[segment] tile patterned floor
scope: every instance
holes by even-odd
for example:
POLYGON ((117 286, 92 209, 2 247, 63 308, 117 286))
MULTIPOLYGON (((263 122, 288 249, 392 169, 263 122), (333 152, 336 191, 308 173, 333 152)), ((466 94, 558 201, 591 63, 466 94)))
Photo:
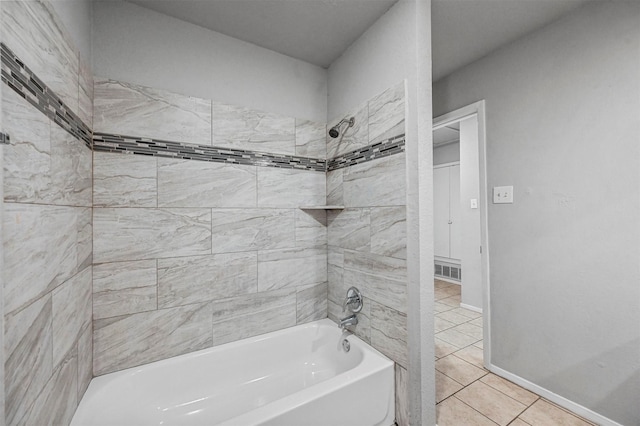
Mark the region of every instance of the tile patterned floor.
POLYGON ((437 422, 438 426, 496 426, 587 426, 593 424, 529 391, 489 372, 483 368, 482 333, 482 315, 460 307, 460 286, 435 279, 435 298, 436 378, 437 422))

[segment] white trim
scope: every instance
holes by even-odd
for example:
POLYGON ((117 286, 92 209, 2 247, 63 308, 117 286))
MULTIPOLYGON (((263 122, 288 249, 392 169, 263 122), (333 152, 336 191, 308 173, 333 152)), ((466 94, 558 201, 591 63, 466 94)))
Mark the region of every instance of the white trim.
POLYGON ((454 162, 446 163, 435 165, 432 167, 435 169, 447 167, 451 167, 453 166, 460 165, 460 161, 456 161, 454 162))
POLYGON ((479 196, 481 238, 482 256, 481 254, 482 272, 483 300, 483 324, 484 336, 483 355, 486 362, 491 362, 491 326, 490 303, 490 273, 489 250, 488 215, 488 211, 489 195, 487 191, 486 133, 486 126, 485 101, 482 100, 477 102, 440 116, 433 120, 433 130, 446 126, 454 122, 460 121, 470 116, 477 115, 478 129, 479 171, 479 175, 480 191, 479 196))
POLYGON ((479 313, 483 314, 483 310, 480 308, 470 305, 462 303, 460 303, 460 307, 465 309, 473 311, 479 313))
POLYGON ((485 367, 490 371, 528 390, 533 392, 558 405, 569 410, 578 415, 583 417, 588 420, 596 423, 602 426, 624 426, 579 404, 561 396, 547 389, 533 383, 521 377, 493 365, 489 363, 485 363, 485 367))
POLYGON ((446 277, 442 277, 434 274, 434 279, 435 279, 446 282, 452 284, 460 285, 462 284, 461 281, 456 281, 446 277))

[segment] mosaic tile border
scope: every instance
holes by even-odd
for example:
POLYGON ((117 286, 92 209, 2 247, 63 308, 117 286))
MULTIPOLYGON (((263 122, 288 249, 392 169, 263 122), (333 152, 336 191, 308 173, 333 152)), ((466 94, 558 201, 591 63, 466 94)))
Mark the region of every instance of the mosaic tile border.
MULTIPOLYGON (((89 149, 101 152, 116 152, 130 154, 145 155, 233 164, 326 172, 358 164, 405 151, 405 135, 400 135, 339 156, 329 160, 313 158, 272 154, 245 150, 224 148, 153 139, 135 136, 127 136, 103 133, 95 133, 49 88, 3 43, 0 43, 1 69, 1 80, 32 105, 76 138, 82 140, 89 149)), ((0 144, 10 144, 9 135, 0 132, 0 144)))
POLYGON ((381 141, 365 147, 342 155, 329 160, 327 164, 327 171, 330 171, 351 166, 384 157, 403 152, 405 151, 405 135, 403 134, 388 139, 387 141, 381 141))
POLYGON ((206 145, 199 145, 131 136, 127 136, 102 133, 94 133, 93 142, 94 151, 127 153, 183 159, 216 162, 231 164, 317 171, 324 172, 326 168, 326 161, 321 159, 272 154, 243 150, 214 147, 206 145))
POLYGON ((91 148, 91 129, 48 87, 3 43, 0 43, 1 67, 1 80, 32 105, 72 135, 84 142, 87 147, 91 148))

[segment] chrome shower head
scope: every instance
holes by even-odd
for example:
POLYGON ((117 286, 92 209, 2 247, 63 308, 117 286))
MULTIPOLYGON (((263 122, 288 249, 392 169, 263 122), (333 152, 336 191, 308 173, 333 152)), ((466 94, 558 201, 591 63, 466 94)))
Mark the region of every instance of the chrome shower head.
POLYGON ((355 123, 355 117, 352 117, 348 119, 343 119, 337 124, 329 130, 329 136, 332 138, 336 138, 339 136, 340 132, 340 126, 344 123, 348 123, 348 127, 352 127, 355 123))

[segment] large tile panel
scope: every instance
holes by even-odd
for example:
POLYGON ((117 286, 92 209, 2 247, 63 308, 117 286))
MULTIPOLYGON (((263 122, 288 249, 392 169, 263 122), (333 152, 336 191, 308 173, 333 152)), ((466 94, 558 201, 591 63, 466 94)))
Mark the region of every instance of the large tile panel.
POLYGON ((93 319, 99 319, 148 311, 157 309, 157 271, 156 260, 150 260, 108 263, 94 265, 93 270, 93 319))
POLYGON ((371 252, 376 254, 406 259, 406 206, 395 206, 393 207, 375 207, 370 209, 371 213, 370 219, 371 223, 371 252))
POLYGON ((211 346, 211 318, 212 312, 210 302, 179 307, 98 320, 94 321, 94 374, 99 375, 183 354, 211 346))
POLYGON ((333 245, 347 249, 369 251, 371 243, 370 228, 370 213, 369 209, 346 209, 341 211, 333 211, 328 213, 328 241, 333 245))
POLYGON ((90 232, 91 226, 91 209, 73 207, 4 203, 3 226, 5 298, 5 312, 9 313, 23 307, 49 292, 75 274, 90 262, 91 256, 90 232))
POLYGON ((295 209, 295 243, 296 247, 313 247, 327 245, 327 214, 325 210, 307 210, 295 209))
POLYGON ((59 192, 52 197, 51 203, 55 204, 90 207, 92 203, 92 153, 83 143, 56 124, 51 123, 51 157, 52 187, 59 192))
POLYGON ((345 287, 355 286, 359 288, 364 295, 372 299, 402 312, 406 312, 406 302, 407 292, 406 287, 407 279, 406 260, 355 251, 345 250, 344 255, 344 265, 343 278, 345 287))
POLYGON ((64 359, 68 352, 74 350, 83 330, 91 324, 92 308, 92 267, 87 267, 52 292, 52 307, 53 317, 52 321, 53 339, 53 365, 56 366, 64 359))
POLYGON ((78 54, 72 46, 63 26, 56 16, 48 2, 32 1, 4 1, 3 6, 3 42, 51 89, 57 94, 74 113, 78 112, 78 79, 79 63, 78 54))
POLYGON ((77 401, 79 402, 82 398, 85 392, 88 387, 93 376, 93 363, 92 359, 93 355, 93 349, 92 345, 93 335, 93 328, 91 322, 81 334, 77 344, 78 362, 78 390, 77 401))
POLYGON ((369 101, 369 143, 372 144, 405 133, 404 123, 405 115, 405 92, 404 81, 385 91, 369 101))
POLYGON ((110 153, 94 152, 94 163, 93 167, 94 183, 93 203, 95 207, 157 207, 157 158, 138 155, 125 155, 118 153, 110 153))
POLYGON ((26 413, 48 381, 53 371, 52 354, 52 311, 51 294, 47 295, 14 314, 5 315, 5 349, 5 361, 4 365, 5 375, 4 387, 5 391, 5 414, 7 424, 16 424, 26 413))
POLYGON ((91 129, 93 128, 93 110, 94 88, 94 83, 92 71, 89 65, 81 58, 79 68, 79 96, 78 100, 79 104, 78 113, 79 118, 91 129))
POLYGON ((326 201, 326 181, 324 173, 286 169, 259 167, 258 172, 258 207, 267 207, 296 208, 300 206, 311 206, 324 205, 326 201))
POLYGON ((94 104, 93 123, 95 132, 109 133, 132 136, 140 136, 157 139, 207 145, 211 145, 211 101, 138 85, 96 77, 94 85, 94 104))
POLYGON ((390 156, 356 165, 344 170, 344 204, 348 207, 393 206, 406 205, 406 176, 405 153, 390 156))
POLYGON ((296 297, 297 303, 296 316, 297 324, 305 323, 322 319, 327 317, 327 282, 300 288, 297 289, 296 297))
POLYGON ((65 425, 69 424, 75 412, 78 403, 77 398, 78 387, 77 382, 78 361, 76 351, 74 350, 66 354, 60 365, 54 370, 51 377, 27 413, 18 423, 22 425, 65 425))
POLYGON ((294 233, 295 229, 294 211, 290 209, 212 209, 212 253, 221 253, 286 248, 295 247, 294 233))
POLYGON ((2 100, 3 122, 3 130, 11 135, 11 144, 4 146, 4 175, 4 201, 32 202, 48 198, 51 190, 51 160, 50 123, 48 118, 11 90, 4 90, 2 100))
POLYGON ((82 206, 91 206, 91 151, 83 144, 57 125, 52 123, 40 112, 11 90, 7 90, 3 97, 4 130, 11 135, 11 144, 4 147, 4 196, 6 201, 13 202, 82 206))
POLYGON ((295 155, 300 156, 326 159, 326 143, 327 133, 326 124, 305 120, 296 119, 295 124, 295 155))
POLYGON ((95 208, 94 213, 94 258, 96 263, 124 260, 139 260, 156 258, 211 254, 211 209, 159 209, 137 208, 95 208))
POLYGON ((257 289, 257 252, 247 252, 243 253, 231 253, 193 257, 185 257, 173 259, 158 259, 158 304, 159 308, 171 307, 211 300, 217 300, 244 294, 255 293, 257 289))
POLYGON ((277 154, 295 155, 295 118, 249 109, 244 107, 213 102, 213 120, 214 146, 225 147, 277 154))
POLYGON ((264 251, 259 251, 258 256, 258 291, 276 290, 283 288, 290 288, 326 282, 327 278, 327 251, 325 247, 317 248, 304 248, 264 251))
POLYGON ((256 166, 234 165, 187 160, 158 159, 158 207, 256 207, 256 166))
POLYGON ((296 289, 291 288, 281 290, 245 295, 223 300, 212 302, 213 314, 213 346, 234 341, 241 339, 258 335, 296 325, 296 289))
POLYGON ((336 169, 338 170, 333 170, 326 173, 326 181, 327 205, 344 205, 343 188, 343 169, 336 169))
POLYGON ((407 345, 407 315, 397 311, 381 304, 371 301, 371 345, 378 350, 406 369, 408 362, 407 345))

